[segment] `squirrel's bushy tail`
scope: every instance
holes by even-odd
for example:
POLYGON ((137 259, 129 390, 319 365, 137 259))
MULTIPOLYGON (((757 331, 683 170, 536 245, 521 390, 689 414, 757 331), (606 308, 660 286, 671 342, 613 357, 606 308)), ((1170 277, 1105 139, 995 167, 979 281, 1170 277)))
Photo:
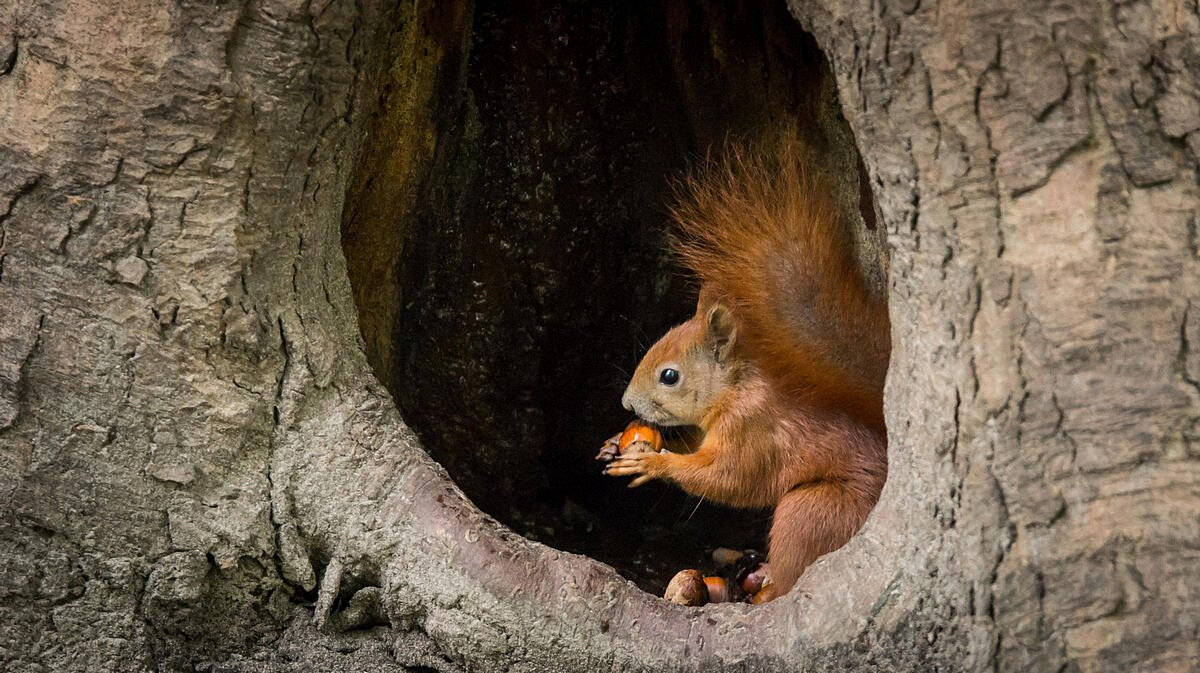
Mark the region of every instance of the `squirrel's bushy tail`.
POLYGON ((719 159, 711 159, 682 184, 680 203, 672 210, 680 232, 675 245, 684 262, 699 278, 706 294, 728 304, 738 323, 738 342, 754 362, 809 401, 829 401, 882 427, 882 387, 891 348, 886 303, 872 294, 854 258, 852 243, 827 184, 814 170, 807 150, 794 134, 777 134, 767 141, 730 146, 719 159))

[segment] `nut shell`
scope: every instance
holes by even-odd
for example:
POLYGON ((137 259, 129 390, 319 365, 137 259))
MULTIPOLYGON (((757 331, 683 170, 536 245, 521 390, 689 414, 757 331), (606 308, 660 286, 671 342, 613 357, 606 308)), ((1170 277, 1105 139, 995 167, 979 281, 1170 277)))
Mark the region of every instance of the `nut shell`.
POLYGON ((705 579, 699 571, 692 569, 680 570, 673 578, 664 592, 664 599, 673 603, 686 606, 696 606, 703 605, 708 602, 709 597, 705 579))

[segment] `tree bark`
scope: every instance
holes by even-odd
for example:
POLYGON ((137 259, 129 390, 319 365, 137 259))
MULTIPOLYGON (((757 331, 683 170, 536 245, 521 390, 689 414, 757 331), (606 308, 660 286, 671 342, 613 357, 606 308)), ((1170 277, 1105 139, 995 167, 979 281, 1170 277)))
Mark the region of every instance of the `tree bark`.
MULTIPOLYGON (((606 565, 522 538, 475 508, 422 448, 367 362, 339 230, 353 166, 372 149, 367 116, 390 67, 412 67, 414 84, 437 75, 438 52, 420 50, 425 5, 279 1, 150 4, 20 0, 0 9, 0 431, 0 657, 7 670, 672 670, 1191 670, 1200 658, 1200 448, 1200 318, 1191 303, 1197 297, 1200 16, 1190 3, 941 3, 793 0, 791 9, 827 55, 889 239, 893 360, 888 382, 889 479, 880 503, 859 536, 809 569, 793 593, 766 606, 676 607, 641 591, 606 565), (412 38, 411 60, 393 62, 395 42, 412 38)), ((447 9, 438 26, 464 20, 447 9)))
POLYGON ((901 555, 921 562, 907 565, 871 628, 886 632, 890 621, 925 615, 934 649, 961 648, 961 667, 1006 670, 1192 670, 1200 658, 1194 612, 1200 588, 1193 580, 1200 529, 1196 424, 1196 227, 1197 96, 1199 18, 1194 4, 1004 3, 976 7, 904 2, 794 4, 832 60, 845 110, 870 171, 892 241, 891 305, 895 347, 888 396, 892 467, 881 511, 903 511, 901 555))

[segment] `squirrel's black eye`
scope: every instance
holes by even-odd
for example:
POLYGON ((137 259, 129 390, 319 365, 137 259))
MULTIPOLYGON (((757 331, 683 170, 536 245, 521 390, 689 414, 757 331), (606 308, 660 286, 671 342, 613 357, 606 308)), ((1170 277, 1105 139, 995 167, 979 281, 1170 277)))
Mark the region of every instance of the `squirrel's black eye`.
POLYGON ((678 371, 672 368, 665 368, 660 373, 660 382, 665 385, 672 386, 678 383, 680 377, 678 371))

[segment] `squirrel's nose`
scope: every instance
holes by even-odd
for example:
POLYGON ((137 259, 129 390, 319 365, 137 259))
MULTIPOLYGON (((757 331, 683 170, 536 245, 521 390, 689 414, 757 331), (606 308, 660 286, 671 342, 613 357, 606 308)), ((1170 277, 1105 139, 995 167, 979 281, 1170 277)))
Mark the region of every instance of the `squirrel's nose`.
POLYGON ((623 408, 627 411, 633 411, 633 407, 632 403, 631 396, 628 390, 623 394, 621 401, 623 408))

